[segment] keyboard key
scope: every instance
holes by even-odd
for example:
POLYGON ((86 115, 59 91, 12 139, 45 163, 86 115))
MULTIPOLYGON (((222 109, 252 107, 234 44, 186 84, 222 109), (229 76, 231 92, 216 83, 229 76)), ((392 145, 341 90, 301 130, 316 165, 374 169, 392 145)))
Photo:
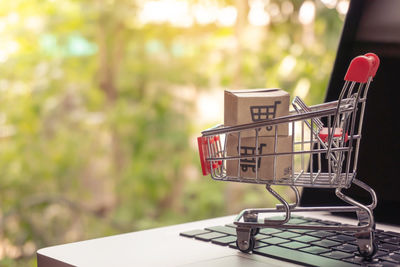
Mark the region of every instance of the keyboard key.
POLYGON ((337 231, 337 234, 348 235, 349 236, 353 236, 354 238, 356 231, 337 231))
POLYGON ((388 255, 389 253, 389 251, 382 250, 378 250, 374 256, 375 258, 379 258, 381 256, 388 255))
POLYGON ((307 232, 312 232, 315 230, 305 229, 287 229, 291 232, 292 232, 300 234, 309 233, 307 232))
POLYGON ((206 230, 200 229, 196 230, 193 230, 180 233, 181 236, 190 237, 195 237, 193 236, 203 234, 207 233, 211 232, 206 230))
POLYGON ((400 243, 400 237, 397 237, 389 236, 383 239, 380 239, 381 242, 388 243, 390 244, 397 245, 397 247, 400 243))
POLYGON ((272 238, 268 238, 260 240, 261 242, 273 245, 279 244, 287 242, 291 241, 290 240, 284 239, 277 237, 270 237, 272 238))
POLYGON ((314 225, 321 226, 325 226, 325 224, 324 224, 319 221, 306 221, 306 222, 299 224, 302 225, 306 225, 310 226, 314 225))
POLYGON ((300 236, 301 235, 292 232, 286 231, 287 232, 275 233, 277 234, 272 234, 273 236, 282 238, 286 238, 286 239, 300 236))
POLYGON ((379 263, 381 264, 380 267, 399 267, 399 264, 389 262, 383 261, 379 263))
MULTIPOLYGON (((307 221, 303 219, 299 216, 291 216, 290 220, 289 218, 288 224, 302 224, 307 222, 307 221)), ((269 217, 266 219, 271 220, 283 220, 284 218, 284 216, 272 216, 274 217, 269 217)))
POLYGON ((236 236, 230 236, 232 235, 228 236, 212 239, 211 242, 216 244, 226 246, 230 244, 231 243, 236 242, 236 236))
POLYGON ((300 249, 302 251, 313 254, 318 254, 325 253, 331 251, 329 248, 325 248, 317 246, 311 246, 309 247, 308 247, 300 249))
POLYGON ((323 247, 329 248, 331 247, 340 245, 340 243, 338 242, 333 241, 329 240, 319 240, 321 241, 316 241, 311 243, 311 244, 323 247))
POLYGON ((301 236, 297 236, 299 237, 290 238, 293 240, 305 243, 308 243, 320 240, 320 238, 315 237, 311 236, 303 235, 301 236))
POLYGON ((385 231, 384 233, 387 235, 393 236, 400 237, 400 233, 395 232, 391 231, 385 231))
POLYGON ((328 258, 338 259, 340 260, 346 258, 353 257, 353 254, 347 253, 340 251, 331 251, 331 252, 320 254, 321 256, 330 257, 328 258))
POLYGON ((259 232, 263 234, 268 234, 268 235, 281 232, 283 231, 278 229, 272 228, 261 228, 259 232))
POLYGON ((229 244, 229 248, 231 248, 238 249, 236 245, 236 242, 233 242, 229 244))
POLYGON ((281 244, 279 245, 285 247, 292 249, 297 249, 307 247, 310 245, 304 243, 293 241, 294 242, 290 242, 281 244))
POLYGON ((387 235, 384 233, 378 233, 380 234, 375 234, 375 237, 379 239, 380 240, 389 239, 393 237, 394 236, 387 235))
POLYGON ((289 224, 302 224, 307 222, 308 221, 301 219, 293 218, 289 220, 288 223, 289 224))
POLYGON ((390 252, 395 251, 399 249, 399 246, 394 245, 387 243, 380 243, 379 242, 378 247, 380 250, 385 250, 390 252))
POLYGON ((198 239, 204 241, 209 241, 213 239, 222 237, 226 236, 226 234, 215 232, 211 232, 209 233, 198 235, 195 236, 195 239, 198 239))
POLYGON ((204 229, 207 230, 222 233, 231 235, 235 235, 236 237, 236 229, 231 227, 223 226, 216 226, 212 227, 208 227, 204 229))
POLYGON ((260 233, 256 235, 255 238, 257 240, 259 240, 271 237, 270 235, 260 234, 260 233))
POLYGON ((400 255, 398 254, 392 254, 388 255, 379 257, 379 259, 395 263, 400 263, 400 255))
POLYGON ((268 246, 268 244, 258 241, 256 241, 254 248, 254 249, 257 248, 268 246))
POLYGON ((343 244, 338 246, 332 247, 334 250, 338 250, 344 252, 351 253, 358 252, 358 246, 357 246, 350 244, 343 244))
POLYGON ((322 231, 313 231, 315 232, 310 232, 305 234, 310 235, 316 237, 324 238, 335 235, 336 234, 332 232, 322 231))
POLYGON ((335 266, 340 267, 351 266, 355 266, 353 264, 333 259, 312 254, 297 250, 294 250, 273 245, 271 246, 264 247, 253 250, 253 253, 269 257, 280 259, 299 264, 303 265, 320 266, 335 266))
POLYGON ((348 242, 354 241, 357 239, 353 236, 343 235, 335 235, 333 236, 327 237, 327 239, 343 243, 348 242))

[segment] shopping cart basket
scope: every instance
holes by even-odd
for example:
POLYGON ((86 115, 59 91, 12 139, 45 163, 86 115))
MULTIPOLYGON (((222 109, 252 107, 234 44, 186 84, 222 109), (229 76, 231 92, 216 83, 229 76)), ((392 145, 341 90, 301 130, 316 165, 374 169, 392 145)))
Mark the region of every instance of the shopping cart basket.
POLYGON ((235 220, 237 235, 237 247, 243 252, 250 252, 254 248, 256 235, 260 228, 268 227, 336 231, 354 231, 360 254, 365 257, 372 257, 378 248, 374 240, 374 230, 375 226, 373 211, 377 204, 377 198, 373 189, 356 177, 357 165, 363 120, 369 86, 379 66, 379 59, 375 54, 369 53, 352 59, 344 79, 345 81, 338 100, 308 107, 298 96, 292 102, 294 109, 288 115, 267 120, 234 126, 226 126, 220 125, 202 132, 202 136, 198 138, 199 152, 204 176, 210 174, 214 180, 261 184, 265 184, 266 188, 280 203, 275 208, 257 209, 248 209, 241 211, 235 220), (290 224, 291 212, 316 212, 318 211, 341 212, 355 212, 358 219, 358 225, 312 225, 290 224), (255 149, 250 153, 241 153, 239 149, 244 142, 243 133, 251 133, 254 137, 254 147, 259 147, 261 138, 258 133, 262 127, 272 127, 278 125, 288 125, 290 134, 287 140, 291 140, 290 150, 283 151, 279 149, 277 127, 275 127, 273 140, 273 148, 269 148, 268 153, 264 153, 259 149, 255 149), (299 187, 326 188, 335 188, 336 196, 350 205, 347 206, 317 207, 298 207, 299 199, 299 187), (267 179, 261 175, 257 167, 251 177, 244 175, 241 167, 241 163, 248 164, 250 160, 256 167, 262 160, 264 165, 266 159, 272 160, 274 170, 272 175, 267 179), (341 190, 349 188, 353 184, 365 190, 372 196, 370 204, 364 204, 344 194, 341 190), (276 191, 271 186, 281 185, 290 187, 296 198, 295 203, 290 204, 276 191), (282 175, 278 175, 276 171, 277 163, 281 157, 290 157, 291 167, 282 175), (270 219, 266 215, 272 212, 279 212, 283 214, 283 219, 270 219), (234 153, 227 148, 227 144, 233 139, 237 145, 234 153), (226 167, 234 161, 237 167, 233 172, 226 167))

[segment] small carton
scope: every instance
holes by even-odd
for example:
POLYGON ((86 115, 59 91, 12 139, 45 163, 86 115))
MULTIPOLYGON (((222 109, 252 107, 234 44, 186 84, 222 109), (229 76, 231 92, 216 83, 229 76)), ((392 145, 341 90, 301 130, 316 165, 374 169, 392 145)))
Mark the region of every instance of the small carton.
MULTIPOLYGON (((287 115, 289 114, 289 108, 290 94, 280 89, 249 89, 247 90, 225 90, 224 99, 224 124, 227 126, 257 122, 287 115)), ((261 129, 258 136, 275 136, 275 126, 268 126, 261 129)), ((288 136, 288 124, 282 124, 278 126, 277 134, 281 136, 288 136)), ((243 137, 254 135, 254 131, 244 131, 242 134, 243 137)))
MULTIPOLYGON (((256 178, 256 168, 258 177, 260 180, 273 180, 275 174, 275 179, 288 178, 292 171, 292 155, 286 155, 262 157, 257 160, 251 157, 247 158, 243 158, 243 156, 252 155, 256 154, 256 137, 243 137, 240 142, 240 156, 242 157, 240 161, 240 165, 238 168, 239 160, 227 160, 226 171, 228 176, 248 178, 256 178), (276 167, 274 170, 274 161, 276 167)), ((274 153, 275 139, 274 137, 258 137, 258 150, 259 154, 270 154, 274 153)), ((292 136, 279 136, 277 140, 277 147, 276 152, 281 153, 291 153, 293 148, 292 143, 292 136)), ((238 136, 230 133, 227 137, 227 156, 239 156, 238 149, 238 136)))

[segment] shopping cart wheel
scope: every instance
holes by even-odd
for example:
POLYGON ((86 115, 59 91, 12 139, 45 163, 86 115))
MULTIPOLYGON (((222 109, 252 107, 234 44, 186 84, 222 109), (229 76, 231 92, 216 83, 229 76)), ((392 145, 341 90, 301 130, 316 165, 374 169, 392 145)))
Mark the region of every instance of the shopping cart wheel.
POLYGON ((260 228, 252 228, 251 231, 251 236, 257 236, 255 235, 259 234, 260 228))
POLYGON ((361 257, 362 257, 367 260, 371 260, 376 253, 378 249, 378 246, 377 241, 373 241, 373 246, 371 251, 361 251, 359 247, 358 246, 358 251, 361 257))
POLYGON ((255 245, 255 237, 253 236, 251 236, 249 242, 248 247, 247 246, 247 243, 245 246, 241 245, 239 245, 239 241, 237 239, 236 241, 236 245, 239 250, 244 253, 248 253, 252 251, 254 249, 255 245), (248 248, 246 248, 243 247, 246 247, 247 247, 248 248))
POLYGON ((367 260, 371 260, 378 250, 378 243, 376 239, 375 238, 375 233, 373 232, 370 233, 370 237, 372 240, 372 248, 366 248, 362 250, 361 249, 359 245, 358 247, 358 251, 361 257, 365 258, 367 260))

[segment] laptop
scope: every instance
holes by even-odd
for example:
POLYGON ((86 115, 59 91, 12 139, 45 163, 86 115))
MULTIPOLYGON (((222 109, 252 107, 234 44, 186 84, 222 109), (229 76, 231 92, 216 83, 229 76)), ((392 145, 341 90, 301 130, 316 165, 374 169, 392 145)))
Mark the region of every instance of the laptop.
MULTIPOLYGON (((400 0, 352 0, 350 3, 326 95, 326 102, 336 100, 343 85, 343 77, 352 58, 370 52, 379 55, 381 62, 380 67, 369 90, 360 148, 357 178, 371 186, 378 196, 378 204, 374 211, 374 216, 377 223, 375 236, 378 241, 378 250, 374 257, 368 261, 359 256, 353 232, 316 231, 264 228, 256 236, 256 246, 252 253, 241 253, 236 247, 236 229, 233 223, 235 216, 229 216, 114 236, 40 249, 37 253, 38 267, 53 266, 184 266, 188 267, 203 266, 383 266, 400 266, 400 180, 395 164, 399 163, 400 148, 395 125, 398 121, 396 92, 400 87, 397 83, 400 63, 400 0)), ((354 224, 354 218, 343 217, 348 214, 330 214, 326 211, 317 213, 295 213, 290 222, 294 224, 323 225, 354 224)), ((302 192, 300 206, 320 206, 343 205, 331 189, 305 188, 302 192)), ((346 193, 365 203, 369 203, 369 196, 353 185, 346 193)))
MULTIPOLYGON (((396 111, 395 94, 397 87, 396 78, 399 68, 395 65, 400 63, 400 1, 392 0, 375 1, 371 0, 352 0, 346 18, 327 92, 325 102, 337 100, 344 83, 343 78, 350 62, 354 57, 371 52, 376 53, 381 58, 381 64, 377 75, 372 83, 368 96, 360 149, 357 178, 369 185, 375 190, 378 196, 378 204, 374 211, 375 222, 396 225, 400 225, 400 199, 399 194, 400 180, 395 172, 395 163, 399 160, 398 151, 400 147, 395 132, 395 124, 398 120, 396 111)), ((315 231, 267 228, 260 230, 260 234, 256 236, 256 245, 252 253, 306 265, 322 265, 323 257, 337 260, 337 262, 325 263, 337 266, 343 263, 389 266, 394 265, 400 265, 400 232, 382 232, 381 228, 375 232, 375 237, 378 241, 378 250, 373 258, 366 260, 359 253, 356 240, 353 232, 315 231)), ((304 207, 337 206, 348 205, 335 196, 335 189, 304 188, 299 205, 304 207)), ((185 236, 221 245, 225 242, 229 242, 228 246, 237 249, 237 244, 230 242, 233 238, 229 228, 213 227, 206 227, 204 233, 189 232, 180 233, 185 236), (226 234, 218 239, 219 234, 226 234)), ((342 218, 326 220, 309 217, 297 216, 292 214, 291 223, 299 225, 338 225, 342 218)), ((353 184, 345 193, 366 204, 371 202, 371 197, 363 190, 353 184)), ((355 213, 336 213, 337 216, 351 216, 356 219, 355 213)), ((227 225, 232 227, 236 225, 227 225)))

